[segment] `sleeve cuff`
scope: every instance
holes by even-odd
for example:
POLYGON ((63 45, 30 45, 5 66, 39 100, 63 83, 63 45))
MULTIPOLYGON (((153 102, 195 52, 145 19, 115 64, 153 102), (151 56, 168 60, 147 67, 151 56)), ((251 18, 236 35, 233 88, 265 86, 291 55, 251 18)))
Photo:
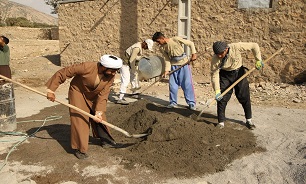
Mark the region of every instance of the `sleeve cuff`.
POLYGON ((49 89, 45 90, 49 93, 53 93, 55 92, 49 89))

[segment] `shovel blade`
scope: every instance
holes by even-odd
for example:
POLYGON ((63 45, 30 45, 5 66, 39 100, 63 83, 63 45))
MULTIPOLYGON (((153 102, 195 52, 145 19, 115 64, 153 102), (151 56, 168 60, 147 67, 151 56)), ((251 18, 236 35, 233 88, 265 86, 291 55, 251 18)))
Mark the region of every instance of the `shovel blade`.
POLYGON ((150 135, 148 134, 132 134, 131 137, 136 138, 140 138, 150 135))
POLYGON ((199 120, 198 119, 198 115, 197 115, 194 113, 190 115, 190 118, 195 121, 199 120))
POLYGON ((207 108, 212 104, 213 100, 212 99, 208 99, 208 101, 207 99, 204 105, 204 108, 202 110, 198 115, 194 114, 190 115, 190 118, 196 121, 198 121, 201 116, 203 113, 205 109, 206 108, 207 108))

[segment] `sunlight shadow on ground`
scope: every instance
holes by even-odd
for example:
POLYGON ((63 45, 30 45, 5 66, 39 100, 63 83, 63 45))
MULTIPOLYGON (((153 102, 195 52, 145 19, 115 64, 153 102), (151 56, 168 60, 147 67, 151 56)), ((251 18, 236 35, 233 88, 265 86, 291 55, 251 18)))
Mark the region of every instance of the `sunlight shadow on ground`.
POLYGON ((58 54, 54 55, 47 55, 42 57, 45 57, 47 59, 55 65, 57 66, 61 66, 60 57, 60 55, 58 54))

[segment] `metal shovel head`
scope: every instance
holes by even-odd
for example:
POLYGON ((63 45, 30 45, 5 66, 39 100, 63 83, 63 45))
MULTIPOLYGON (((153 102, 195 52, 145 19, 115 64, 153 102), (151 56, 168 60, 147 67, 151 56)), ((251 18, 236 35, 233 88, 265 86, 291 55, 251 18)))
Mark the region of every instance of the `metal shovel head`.
POLYGON ((131 137, 136 138, 140 138, 150 135, 148 134, 132 134, 131 137))
POLYGON ((132 134, 131 136, 135 138, 142 138, 152 134, 152 129, 151 128, 149 129, 143 133, 141 134, 132 134))
POLYGON ((208 108, 210 104, 211 104, 213 99, 207 99, 204 105, 204 107, 202 111, 197 115, 198 114, 192 114, 191 113, 190 118, 196 121, 198 121, 198 120, 201 116, 205 109, 206 108, 208 108))
POLYGON ((189 116, 192 120, 197 121, 197 117, 198 115, 194 113, 189 116))

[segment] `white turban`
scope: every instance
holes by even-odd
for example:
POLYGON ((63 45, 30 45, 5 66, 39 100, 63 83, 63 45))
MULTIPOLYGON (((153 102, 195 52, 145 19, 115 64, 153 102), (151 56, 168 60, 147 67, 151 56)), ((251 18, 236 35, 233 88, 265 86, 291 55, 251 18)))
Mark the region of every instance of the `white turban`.
POLYGON ((100 59, 100 61, 98 61, 102 64, 101 65, 107 68, 113 69, 117 69, 121 68, 123 64, 122 59, 121 59, 118 57, 111 55, 103 55, 100 59))

